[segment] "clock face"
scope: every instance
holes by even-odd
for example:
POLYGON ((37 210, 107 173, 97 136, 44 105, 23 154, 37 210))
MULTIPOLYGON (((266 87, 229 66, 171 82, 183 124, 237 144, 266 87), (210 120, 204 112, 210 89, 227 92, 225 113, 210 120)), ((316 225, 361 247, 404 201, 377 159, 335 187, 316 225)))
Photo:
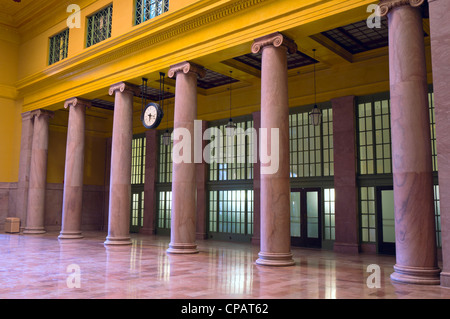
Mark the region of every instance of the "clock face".
POLYGON ((160 123, 163 116, 163 113, 158 104, 154 103, 149 103, 144 110, 144 111, 142 115, 142 120, 144 127, 149 128, 156 128, 160 123))

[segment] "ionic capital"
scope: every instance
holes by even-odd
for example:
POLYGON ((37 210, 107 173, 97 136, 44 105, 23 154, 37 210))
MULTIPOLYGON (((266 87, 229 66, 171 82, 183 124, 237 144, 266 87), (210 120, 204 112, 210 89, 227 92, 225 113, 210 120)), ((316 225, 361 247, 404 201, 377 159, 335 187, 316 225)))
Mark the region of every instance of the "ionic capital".
POLYGON ((53 118, 54 116, 54 112, 52 111, 47 110, 43 109, 38 109, 30 112, 30 117, 32 118, 44 116, 43 117, 53 118))
POLYGON ((380 0, 379 6, 380 8, 380 16, 385 16, 388 14, 389 10, 398 7, 402 6, 409 5, 412 7, 419 7, 426 1, 424 0, 380 0))
POLYGON ((140 96, 141 94, 141 90, 138 86, 125 82, 120 82, 110 86, 109 91, 109 95, 114 95, 117 91, 121 93, 126 92, 133 94, 135 96, 140 96))
POLYGON ((263 47, 271 45, 275 47, 279 47, 284 46, 286 47, 289 53, 295 53, 297 50, 297 46, 295 42, 291 39, 285 36, 281 32, 276 32, 271 34, 255 39, 252 45, 251 49, 252 53, 258 53, 263 47))
POLYGON ((196 73, 200 78, 204 77, 206 72, 204 68, 202 66, 195 64, 191 62, 186 61, 171 66, 168 72, 168 76, 171 78, 175 76, 176 76, 177 73, 182 72, 187 75, 189 72, 196 73))
POLYGON ((28 112, 21 113, 23 123, 25 121, 31 120, 32 118, 32 112, 34 111, 26 111, 28 112))
POLYGON ((76 97, 72 98, 71 98, 65 101, 64 108, 66 109, 70 107, 81 106, 87 107, 91 107, 91 101, 89 100, 84 99, 76 97))

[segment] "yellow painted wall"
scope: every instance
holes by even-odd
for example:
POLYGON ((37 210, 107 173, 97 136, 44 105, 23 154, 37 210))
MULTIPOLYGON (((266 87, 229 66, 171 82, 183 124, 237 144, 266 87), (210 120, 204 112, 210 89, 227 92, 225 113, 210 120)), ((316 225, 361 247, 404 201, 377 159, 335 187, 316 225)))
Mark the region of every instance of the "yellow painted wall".
POLYGON ((19 39, 19 35, 14 29, 3 26, 0 26, 0 110, 1 114, 0 119, 0 182, 16 182, 18 178, 18 168, 20 148, 21 112, 22 107, 20 103, 16 102, 17 96, 15 85, 17 78, 18 55, 19 39))
MULTIPOLYGON (((111 119, 101 115, 94 115, 87 113, 85 121, 85 161, 83 182, 87 185, 105 185, 106 142, 107 137, 111 129, 111 119)), ((48 151, 47 174, 47 183, 63 183, 64 179, 64 174, 67 136, 68 111, 63 109, 55 112, 55 116, 49 121, 49 140, 48 151)))
POLYGON ((10 99, 0 98, 0 109, 1 113, 0 120, 0 182, 17 182, 18 178, 19 158, 20 151, 21 121, 21 117, 20 113, 21 107, 17 105, 15 101, 10 99))

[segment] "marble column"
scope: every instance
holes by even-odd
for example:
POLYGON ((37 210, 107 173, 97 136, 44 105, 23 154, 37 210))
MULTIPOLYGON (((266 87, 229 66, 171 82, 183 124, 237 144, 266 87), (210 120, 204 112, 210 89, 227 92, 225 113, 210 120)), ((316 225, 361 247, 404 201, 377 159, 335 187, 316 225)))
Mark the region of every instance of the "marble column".
POLYGON ((66 101, 64 107, 69 109, 68 129, 67 136, 65 166, 62 216, 62 224, 59 239, 72 239, 83 238, 81 230, 81 220, 83 197, 84 154, 85 150, 85 113, 86 107, 90 107, 90 101, 85 100, 78 98, 73 98, 66 101))
POLYGON ((432 166, 428 103, 427 76, 421 8, 417 7, 424 1, 384 1, 380 2, 381 13, 388 16, 389 30, 389 58, 390 80, 391 110, 391 127, 394 197, 396 250, 396 263, 390 280, 399 282, 421 284, 439 284, 439 269, 437 265, 436 233, 434 216, 432 166))
MULTIPOLYGON (((260 250, 256 264, 271 266, 289 266, 294 264, 290 247, 290 219, 289 144, 289 116, 288 93, 287 60, 287 54, 296 52, 298 46, 291 40, 278 32, 256 39, 252 46, 252 53, 262 52, 261 91, 261 129, 267 132, 266 139, 259 133, 260 146, 267 145, 268 153, 272 152, 272 156, 278 156, 277 160, 280 165, 273 172, 270 168, 275 162, 266 163, 262 159, 260 163, 260 250), (277 130, 279 134, 279 140, 271 140, 272 130, 277 130), (274 154, 275 150, 279 150, 278 154, 274 154)), ((261 158, 262 148, 260 147, 259 152, 261 158)))
POLYGON ((36 110, 31 113, 32 118, 34 118, 33 137, 31 153, 30 172, 30 178, 28 194, 26 226, 23 232, 25 234, 40 234, 45 233, 44 225, 45 213, 45 196, 47 172, 48 141, 49 131, 49 118, 53 116, 53 112, 45 110, 36 110))
POLYGON ((16 217, 20 218, 21 223, 20 228, 22 230, 24 229, 26 222, 27 210, 30 173, 31 154, 33 135, 33 123, 32 111, 22 113, 22 124, 21 135, 20 156, 19 164, 18 185, 17 189, 16 212, 15 218, 16 217))
POLYGON ((144 234, 151 235, 155 234, 156 227, 155 222, 157 211, 157 195, 156 191, 157 173, 157 168, 159 149, 159 137, 157 129, 152 129, 145 132, 146 141, 145 164, 145 173, 144 196, 144 209, 143 226, 139 231, 140 234, 144 234))
POLYGON ((131 166, 133 129, 132 125, 133 115, 133 97, 141 95, 138 87, 124 82, 120 82, 111 86, 109 90, 110 95, 115 95, 112 142, 110 180, 109 203, 108 234, 104 243, 106 245, 124 245, 131 244, 129 232, 130 224, 131 183, 131 166))
POLYGON ((439 176, 439 192, 441 220, 442 260, 442 271, 440 275, 440 280, 441 286, 450 287, 450 140, 448 136, 450 121, 450 44, 450 2, 447 0, 429 0, 429 12, 431 36, 431 47, 433 74, 433 82, 435 109, 436 129, 436 135, 439 176))
POLYGON ((196 189, 196 168, 194 160, 194 121, 197 115, 197 76, 204 76, 205 72, 203 68, 190 62, 183 62, 170 67, 168 74, 171 78, 176 77, 174 120, 173 170, 172 173, 172 204, 171 227, 171 240, 167 252, 185 254, 198 252, 196 242, 196 202, 197 198, 196 189), (186 131, 190 133, 190 141, 186 141, 181 137, 177 137, 177 132, 186 131), (187 151, 190 151, 190 157, 183 161, 178 162, 177 156, 187 157, 187 151), (181 146, 177 143, 181 143, 186 147, 180 150, 180 154, 176 154, 176 150, 181 146))
POLYGON ((334 163, 335 212, 335 234, 334 251, 355 254, 359 253, 359 228, 357 191, 356 176, 356 141, 355 134, 356 130, 355 119, 355 96, 347 96, 332 100, 333 120, 333 141, 334 163))

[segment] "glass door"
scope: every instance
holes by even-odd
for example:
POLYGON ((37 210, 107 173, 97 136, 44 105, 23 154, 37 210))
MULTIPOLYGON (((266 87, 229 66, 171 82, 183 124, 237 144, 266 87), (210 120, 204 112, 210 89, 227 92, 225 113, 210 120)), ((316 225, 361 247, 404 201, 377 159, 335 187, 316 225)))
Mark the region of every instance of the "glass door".
POLYGON ((379 253, 386 254, 395 254, 395 228, 394 205, 394 196, 392 187, 379 187, 377 188, 378 232, 378 249, 379 253))
POLYGON ((291 243, 293 246, 314 247, 321 247, 321 220, 320 189, 291 189, 291 201, 290 205, 291 215, 291 243))

